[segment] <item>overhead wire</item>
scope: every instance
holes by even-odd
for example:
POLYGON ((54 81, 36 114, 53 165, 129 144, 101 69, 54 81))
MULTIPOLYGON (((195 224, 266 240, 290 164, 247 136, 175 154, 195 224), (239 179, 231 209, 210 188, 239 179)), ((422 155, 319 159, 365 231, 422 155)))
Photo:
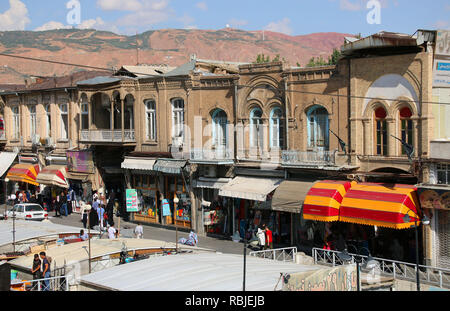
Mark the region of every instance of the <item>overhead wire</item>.
MULTIPOLYGON (((4 53, 0 53, 0 57, 1 56, 19 59, 33 61, 69 66, 110 72, 113 74, 117 71, 113 68, 109 68, 86 65, 81 64, 77 64, 66 62, 49 60, 24 56, 8 54, 4 53)), ((284 92, 293 93, 297 93, 313 95, 335 97, 340 97, 362 99, 374 100, 378 100, 382 98, 352 95, 336 94, 325 94, 317 92, 295 90, 289 89, 284 92)), ((442 105, 449 105, 450 107, 450 102, 439 102, 414 100, 410 100, 402 99, 402 102, 416 103, 419 104, 442 105)), ((176 77, 172 77, 168 76, 137 72, 133 71, 128 71, 133 74, 145 77, 154 78, 177 79, 176 77)), ((245 88, 254 88, 254 85, 237 85, 238 87, 245 88)), ((383 100, 394 101, 399 99, 383 98, 383 100)))

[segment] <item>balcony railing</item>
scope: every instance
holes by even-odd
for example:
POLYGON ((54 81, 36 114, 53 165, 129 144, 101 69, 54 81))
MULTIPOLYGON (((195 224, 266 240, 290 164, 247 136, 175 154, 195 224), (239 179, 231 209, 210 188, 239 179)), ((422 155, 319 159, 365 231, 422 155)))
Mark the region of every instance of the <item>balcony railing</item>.
POLYGON ((216 149, 192 149, 190 155, 190 160, 193 161, 233 161, 234 159, 234 154, 232 150, 224 148, 220 148, 216 149))
POLYGON ((335 161, 335 157, 336 151, 282 151, 282 165, 303 166, 335 166, 336 162, 335 161))
POLYGON ((252 161, 272 163, 281 163, 282 159, 282 153, 281 149, 274 149, 266 150, 258 148, 252 148, 250 149, 244 149, 238 150, 237 155, 237 159, 244 161, 252 161))
POLYGON ((135 130, 125 130, 122 137, 122 130, 82 130, 81 133, 81 141, 86 142, 98 142, 103 143, 101 142, 110 143, 132 143, 136 142, 135 135, 135 130))

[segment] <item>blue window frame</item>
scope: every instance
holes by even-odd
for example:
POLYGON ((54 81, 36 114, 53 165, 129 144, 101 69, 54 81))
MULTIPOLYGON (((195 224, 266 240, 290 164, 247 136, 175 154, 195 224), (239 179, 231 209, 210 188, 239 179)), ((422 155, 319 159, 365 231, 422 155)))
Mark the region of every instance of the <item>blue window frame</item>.
POLYGON ((315 105, 308 111, 307 116, 308 120, 307 124, 308 128, 308 148, 329 151, 329 115, 327 111, 323 106, 315 105))

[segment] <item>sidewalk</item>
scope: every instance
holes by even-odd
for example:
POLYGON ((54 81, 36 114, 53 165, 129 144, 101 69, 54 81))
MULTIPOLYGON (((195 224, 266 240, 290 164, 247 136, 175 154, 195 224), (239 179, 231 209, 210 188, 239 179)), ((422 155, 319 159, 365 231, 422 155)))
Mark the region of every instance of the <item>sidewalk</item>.
MULTIPOLYGON (((212 249, 225 254, 243 254, 244 248, 243 243, 236 243, 232 241, 215 238, 199 236, 199 247, 203 248, 212 249)), ((147 226, 143 224, 144 230, 144 238, 158 240, 176 243, 176 231, 163 228, 159 228, 151 226, 147 226)), ((67 217, 63 217, 57 218, 53 217, 53 213, 50 213, 49 219, 52 223, 78 227, 83 230, 83 227, 80 214, 73 214, 67 217)), ((136 224, 121 220, 120 223, 121 231, 127 231, 136 227, 136 224)), ((178 239, 183 238, 188 238, 189 233, 178 231, 178 239)), ((117 228, 119 223, 119 219, 115 217, 114 222, 117 228)), ((252 250, 248 250, 249 253, 252 250)))

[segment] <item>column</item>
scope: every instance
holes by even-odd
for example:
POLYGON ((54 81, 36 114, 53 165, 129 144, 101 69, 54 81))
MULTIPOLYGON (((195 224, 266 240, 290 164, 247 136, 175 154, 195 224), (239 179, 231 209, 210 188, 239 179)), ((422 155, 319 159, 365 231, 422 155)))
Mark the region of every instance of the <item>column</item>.
POLYGON ((395 125, 395 119, 390 118, 392 119, 386 119, 387 123, 387 145, 388 151, 387 155, 390 156, 394 156, 398 155, 397 150, 397 142, 398 142, 395 138, 390 135, 392 135, 396 136, 395 125))
POLYGON ((121 103, 121 124, 122 122, 121 130, 122 142, 124 142, 125 138, 125 134, 124 130, 125 126, 124 121, 125 112, 124 108, 125 106, 124 99, 120 99, 121 103))
MULTIPOLYGON (((364 119, 366 120, 362 120, 363 124, 363 134, 362 141, 363 145, 362 147, 364 156, 365 155, 373 155, 373 152, 372 152, 374 144, 374 138, 371 139, 371 135, 372 131, 370 129, 371 120, 369 119, 364 119)), ((359 141, 356 137, 355 142, 359 141)))

